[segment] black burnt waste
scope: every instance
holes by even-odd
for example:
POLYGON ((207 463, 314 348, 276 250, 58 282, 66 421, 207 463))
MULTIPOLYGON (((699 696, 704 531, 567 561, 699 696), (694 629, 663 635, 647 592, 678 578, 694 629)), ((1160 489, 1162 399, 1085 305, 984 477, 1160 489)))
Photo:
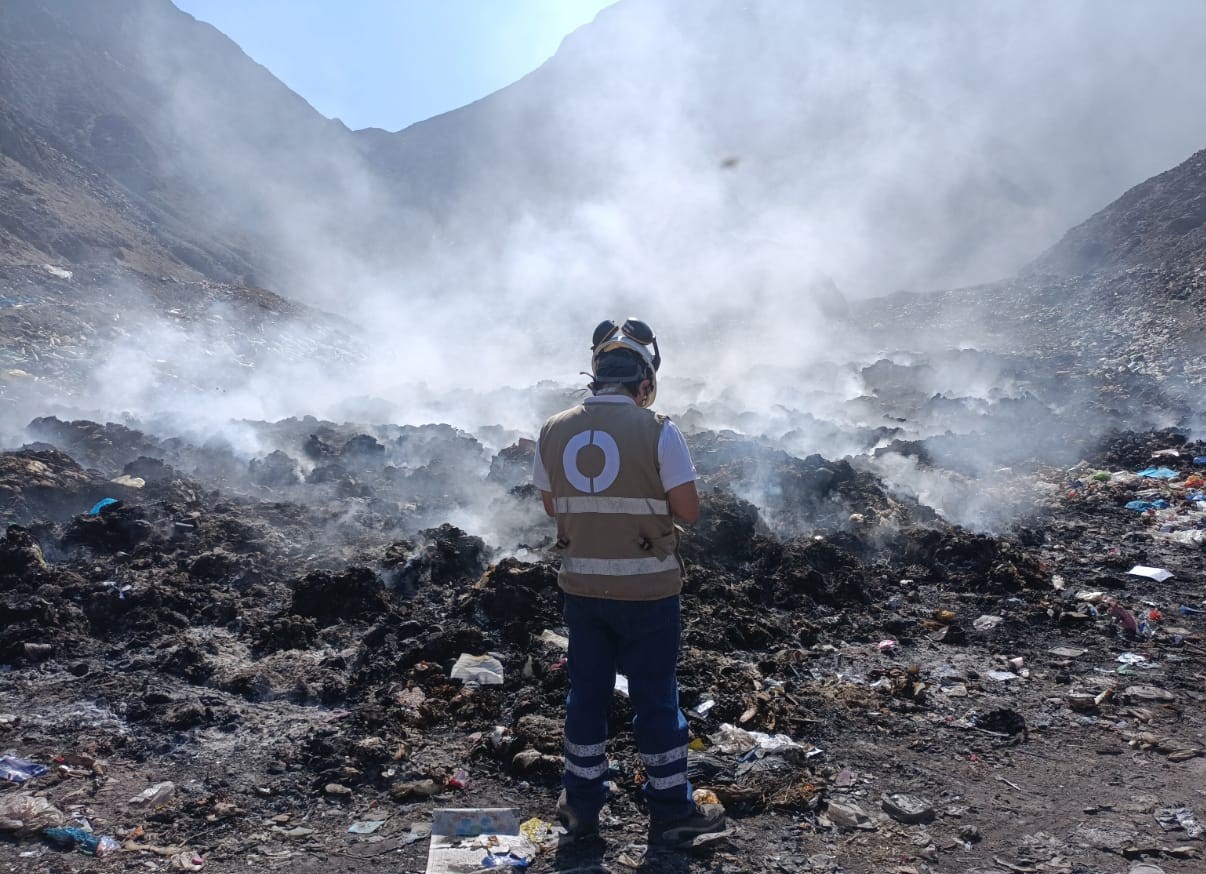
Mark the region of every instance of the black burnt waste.
MULTIPOLYGON (((513 805, 549 821, 559 784, 566 673, 552 528, 517 469, 531 462, 531 444, 490 449, 469 434, 444 427, 349 426, 298 420, 259 425, 264 450, 255 457, 134 427, 42 418, 29 426, 38 443, 0 455, 0 510, 8 525, 0 544, 0 741, 14 756, 52 769, 25 784, 66 816, 85 808, 93 829, 129 848, 162 847, 198 855, 212 871, 241 866, 247 855, 295 870, 334 858, 385 870, 420 869, 426 848, 412 837, 435 807, 513 805), (463 654, 497 659, 502 684, 473 684, 450 676, 463 654), (506 518, 485 538, 437 518, 475 518, 506 518), (167 780, 173 791, 147 810, 124 801, 167 780), (355 821, 384 818, 372 843, 347 831, 355 821)), ((680 685, 693 739, 690 777, 728 807, 736 831, 711 852, 730 870, 761 870, 778 853, 782 870, 820 870, 826 854, 841 854, 845 870, 900 870, 902 855, 943 871, 993 855, 1022 870, 1085 870, 1146 855, 1169 865, 1197 854, 1186 827, 1168 832, 1145 809, 1195 809, 1203 740, 1203 518, 1206 445, 1174 432, 1120 432, 1106 437, 1075 466, 1016 468, 1007 487, 1027 493, 1031 510, 992 535, 954 525, 857 458, 795 457, 729 431, 689 435, 701 476, 703 515, 681 538, 687 569, 680 685), (1022 796, 1041 798, 1061 825, 1031 823, 1016 813, 1022 796), (774 488, 769 512, 746 499, 774 488)), ((611 710, 612 795, 604 817, 616 858, 640 844, 642 767, 633 742, 628 701, 618 693, 611 710)), ((44 843, 8 829, 12 847, 74 871, 85 856, 41 856, 44 843)), ((572 845, 533 861, 532 871, 589 863, 590 849, 572 845)), ((0 789, 0 805, 24 796, 0 789)))

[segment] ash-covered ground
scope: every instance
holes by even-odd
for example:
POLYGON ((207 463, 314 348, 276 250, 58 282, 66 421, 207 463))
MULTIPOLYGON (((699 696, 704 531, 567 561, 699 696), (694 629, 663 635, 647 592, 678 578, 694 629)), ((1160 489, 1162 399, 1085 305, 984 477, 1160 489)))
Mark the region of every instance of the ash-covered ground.
MULTIPOLYGON (((1113 872, 1143 858, 1170 872, 1198 872, 1205 802, 1203 619, 1206 443, 1193 441, 1194 402, 1172 381, 1138 372, 1069 367, 1065 359, 969 349, 889 356, 781 381, 780 401, 749 412, 735 395, 685 404, 679 416, 701 475, 703 519, 687 531, 681 693, 695 739, 691 776, 729 808, 733 833, 696 854, 645 855, 639 769, 626 700, 617 692, 612 715, 612 793, 601 842, 543 847, 530 871, 1113 872), (1128 573, 1135 565, 1171 571, 1164 582, 1128 573)), ((209 433, 160 420, 109 422, 35 417, 0 457, 0 512, 8 526, 0 553, 0 750, 47 767, 47 773, 0 792, 0 864, 13 871, 149 870, 422 871, 432 809, 517 805, 525 817, 554 818, 566 681, 554 565, 545 553, 554 532, 528 482, 533 446, 522 428, 337 423, 311 418, 233 422, 209 433), (83 823, 115 847, 99 858, 56 846, 13 810, 28 798, 43 798, 40 825, 83 823), (471 685, 449 676, 460 655, 496 657, 502 685, 471 685), (149 801, 134 798, 168 780, 149 801)), ((529 394, 530 409, 544 413, 573 402, 574 393, 546 386, 529 394)))

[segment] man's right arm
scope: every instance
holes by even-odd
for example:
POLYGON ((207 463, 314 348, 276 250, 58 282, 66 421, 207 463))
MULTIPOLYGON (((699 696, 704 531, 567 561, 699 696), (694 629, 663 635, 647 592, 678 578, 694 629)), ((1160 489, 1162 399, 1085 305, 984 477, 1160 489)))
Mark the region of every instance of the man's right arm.
POLYGON ((665 420, 658 446, 658 458, 659 470, 673 517, 685 523, 693 523, 699 519, 700 505, 696 482, 696 473, 684 437, 671 420, 665 420))

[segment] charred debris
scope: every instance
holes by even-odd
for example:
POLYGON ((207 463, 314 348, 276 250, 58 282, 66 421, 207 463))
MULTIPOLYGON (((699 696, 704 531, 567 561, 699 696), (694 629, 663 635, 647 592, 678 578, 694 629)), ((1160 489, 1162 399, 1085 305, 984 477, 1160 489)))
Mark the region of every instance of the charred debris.
MULTIPOLYGON (((31 443, 0 456, 0 665, 0 747, 49 771, 0 793, 0 806, 32 798, 114 840, 110 852, 152 866, 286 866, 355 858, 364 866, 421 866, 423 825, 433 807, 522 803, 531 815, 549 818, 560 772, 560 720, 566 687, 555 566, 545 553, 552 532, 527 481, 532 444, 498 428, 476 436, 447 426, 361 428, 305 419, 247 425, 261 449, 249 458, 221 440, 199 443, 121 425, 43 418, 29 424, 31 443), (466 655, 493 660, 502 683, 454 680, 452 667, 466 655), (152 788, 164 797, 142 807, 124 801, 152 788), (363 820, 383 823, 364 835, 348 829, 363 820)), ((732 432, 698 432, 689 438, 704 482, 704 518, 682 540, 689 569, 680 685, 695 737, 691 779, 727 804, 738 829, 710 860, 732 870, 950 870, 999 857, 1020 870, 1078 871, 1109 858, 1160 857, 1172 870, 1198 853, 1184 825, 1169 833, 1156 810, 1203 807, 1195 782, 1202 745, 1202 473, 1206 446, 1173 431, 1111 434, 1076 466, 1017 468, 1007 486, 1030 510, 999 535, 971 532, 884 482, 866 462, 795 456, 732 432), (1058 808, 1057 826, 1035 822, 1009 793, 1058 808), (1102 768, 1146 774, 1139 803, 1125 775, 1103 788, 1094 774, 1102 768), (1135 566, 1169 572, 1171 579, 1130 574, 1135 566), (762 509, 738 496, 758 492, 762 509)), ((632 857, 641 830, 640 771, 621 694, 612 709, 613 796, 606 864, 632 857)), ((8 828, 0 848, 15 870, 76 870, 87 857, 63 853, 31 827, 8 828)), ((536 857, 532 870, 556 870, 576 858, 572 847, 536 857)))

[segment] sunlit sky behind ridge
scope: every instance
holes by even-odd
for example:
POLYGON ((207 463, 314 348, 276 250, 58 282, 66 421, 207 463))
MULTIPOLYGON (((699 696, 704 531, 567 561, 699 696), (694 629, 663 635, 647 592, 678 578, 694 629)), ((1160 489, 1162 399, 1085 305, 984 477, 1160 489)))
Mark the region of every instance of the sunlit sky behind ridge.
POLYGON ((378 127, 392 131, 472 102, 521 78, 552 56, 562 39, 616 0, 326 0, 173 0, 178 8, 218 28, 324 115, 341 119, 349 128, 378 127))

